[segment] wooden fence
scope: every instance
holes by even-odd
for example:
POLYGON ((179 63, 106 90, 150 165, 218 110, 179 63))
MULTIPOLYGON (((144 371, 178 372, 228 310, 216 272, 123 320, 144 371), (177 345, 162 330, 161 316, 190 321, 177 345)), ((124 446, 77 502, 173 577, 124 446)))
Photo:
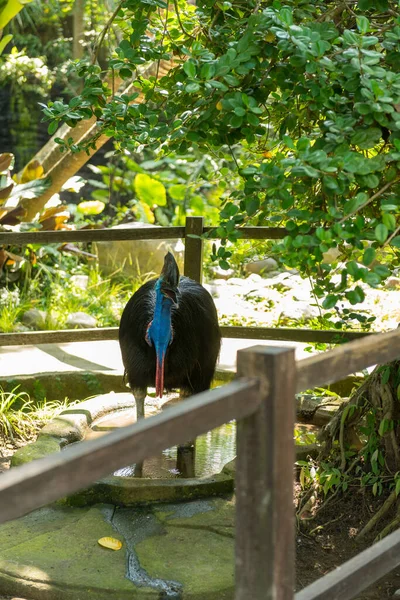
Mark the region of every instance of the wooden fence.
POLYGON ((139 462, 171 446, 182 443, 233 419, 237 419, 236 505, 235 600, 350 600, 372 583, 400 564, 400 529, 300 592, 294 595, 294 547, 293 482, 295 393, 315 387, 328 380, 333 382, 350 373, 400 357, 400 329, 361 340, 352 341, 326 353, 295 362, 293 348, 255 347, 238 352, 238 380, 222 387, 199 394, 162 413, 110 433, 103 437, 70 447, 61 452, 13 469, 0 476, 0 523, 16 518, 85 487, 126 464, 139 462))
MULTIPOLYGON (((184 274, 197 281, 202 282, 203 260, 203 241, 199 236, 214 229, 210 227, 204 227, 204 217, 187 217, 185 227, 163 227, 103 229, 84 229, 73 231, 41 231, 20 233, 16 232, 0 232, 0 245, 55 244, 78 242, 95 242, 153 240, 168 240, 180 238, 185 239, 184 274)), ((222 326, 221 330, 223 337, 232 338, 307 342, 336 343, 351 340, 372 335, 363 331, 315 330, 310 329, 222 326)), ((89 341, 114 340, 118 339, 118 328, 114 327, 101 328, 0 334, 0 346, 89 341)), ((267 239, 282 239, 288 232, 283 228, 253 227, 242 227, 241 232, 241 239, 267 240, 267 239)))
MULTIPOLYGON (((303 590, 294 595, 294 539, 293 488, 295 393, 327 383, 332 383, 351 373, 400 357, 400 329, 347 343, 331 351, 296 362, 292 348, 258 346, 238 352, 238 376, 235 381, 222 387, 199 394, 162 413, 110 433, 103 437, 70 447, 61 452, 13 469, 0 476, 0 522, 11 520, 83 488, 128 463, 137 463, 169 447, 182 443, 233 419, 237 420, 236 494, 237 500, 235 566, 236 581, 235 600, 350 600, 400 563, 400 531, 395 532, 303 590)), ((36 242, 85 241, 95 239, 163 239, 184 236, 183 228, 160 228, 150 231, 43 232, 32 234, 0 234, 0 244, 36 242)), ((201 254, 201 239, 186 237, 185 273, 201 280, 201 261, 193 259, 201 254)), ((54 336, 67 332, 42 332, 32 334, 27 343, 62 340, 54 336)), ((202 221, 188 219, 186 234, 203 232, 202 221)), ((262 240, 273 235, 270 229, 267 235, 253 232, 248 234, 262 240)), ((1 343, 10 343, 10 336, 3 334, 1 343)), ((107 333, 114 338, 113 329, 107 333)), ((106 337, 82 339, 111 339, 106 337)), ((62 341, 72 341, 70 336, 62 341)))

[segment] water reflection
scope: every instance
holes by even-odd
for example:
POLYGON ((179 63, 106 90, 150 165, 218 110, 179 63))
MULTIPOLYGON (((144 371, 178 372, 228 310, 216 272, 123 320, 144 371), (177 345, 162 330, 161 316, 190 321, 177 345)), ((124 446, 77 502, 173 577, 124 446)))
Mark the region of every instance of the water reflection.
POLYGON ((151 457, 139 465, 130 465, 116 471, 113 475, 128 477, 161 478, 188 478, 209 476, 220 472, 224 465, 235 457, 236 449, 236 423, 233 421, 198 437, 195 441, 165 450, 158 456, 151 457))

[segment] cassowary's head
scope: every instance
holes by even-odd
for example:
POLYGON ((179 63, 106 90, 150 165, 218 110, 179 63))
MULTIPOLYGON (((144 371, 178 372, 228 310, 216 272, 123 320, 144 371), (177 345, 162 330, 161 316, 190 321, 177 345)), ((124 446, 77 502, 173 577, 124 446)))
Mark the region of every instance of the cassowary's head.
POLYGON ((164 265, 159 278, 155 285, 155 306, 153 319, 148 326, 146 334, 146 341, 155 348, 156 356, 156 392, 159 397, 162 397, 164 386, 164 365, 167 349, 173 338, 172 324, 171 319, 171 311, 173 306, 178 306, 179 292, 178 288, 179 280, 179 270, 175 260, 172 254, 168 252, 164 260, 164 265))
POLYGON ((164 261, 164 265, 160 275, 160 288, 161 294, 165 297, 170 299, 174 304, 178 305, 178 296, 179 270, 176 262, 171 252, 168 252, 165 257, 164 261))

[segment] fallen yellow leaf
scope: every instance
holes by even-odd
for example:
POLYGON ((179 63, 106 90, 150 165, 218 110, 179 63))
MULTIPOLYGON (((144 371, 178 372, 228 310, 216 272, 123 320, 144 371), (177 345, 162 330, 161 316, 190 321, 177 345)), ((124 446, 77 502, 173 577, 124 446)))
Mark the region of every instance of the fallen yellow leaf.
POLYGON ((120 540, 110 537, 104 537, 98 540, 98 544, 102 546, 103 547, 116 551, 121 549, 122 547, 122 543, 120 540))

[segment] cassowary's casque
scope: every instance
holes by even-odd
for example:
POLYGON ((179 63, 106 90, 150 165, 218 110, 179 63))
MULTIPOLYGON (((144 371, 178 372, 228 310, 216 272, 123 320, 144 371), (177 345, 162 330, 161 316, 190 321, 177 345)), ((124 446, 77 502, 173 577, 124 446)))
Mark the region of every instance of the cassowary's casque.
POLYGON ((122 314, 119 331, 119 340, 126 375, 136 401, 138 419, 144 416, 144 402, 147 392, 147 387, 155 387, 157 395, 161 398, 164 390, 170 391, 179 387, 181 395, 190 395, 209 389, 213 376, 220 348, 221 338, 216 309, 211 296, 200 284, 184 276, 180 277, 178 267, 172 254, 169 251, 164 260, 164 264, 160 277, 146 283, 131 297, 122 314))

